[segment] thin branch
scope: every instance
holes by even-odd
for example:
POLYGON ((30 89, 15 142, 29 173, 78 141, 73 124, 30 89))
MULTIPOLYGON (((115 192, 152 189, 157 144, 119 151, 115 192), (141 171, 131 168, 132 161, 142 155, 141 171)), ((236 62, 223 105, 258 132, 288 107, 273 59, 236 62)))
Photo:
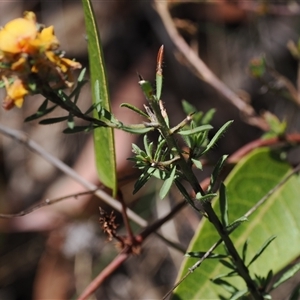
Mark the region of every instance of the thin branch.
POLYGON ((155 0, 155 7, 163 22, 165 27, 170 37, 177 48, 194 69, 199 77, 210 85, 221 94, 233 105, 246 117, 248 123, 252 125, 260 128, 265 131, 268 130, 269 127, 265 120, 257 115, 254 110, 253 107, 244 101, 220 80, 208 67, 199 57, 186 42, 177 30, 168 9, 168 1, 163 1, 155 0))
MULTIPOLYGON (((24 145, 33 152, 41 156, 47 161, 56 167, 64 173, 79 183, 83 186, 90 191, 95 191, 95 195, 116 210, 120 212, 122 211, 122 204, 108 194, 101 190, 99 190, 97 186, 91 183, 81 176, 70 167, 52 155, 43 148, 38 144, 28 137, 25 133, 12 129, 0 124, 0 132, 7 136, 13 138, 24 145)), ((146 227, 149 223, 127 207, 126 211, 128 216, 131 220, 137 224, 142 227, 146 227)))
MULTIPOLYGON (((77 173, 71 168, 65 164, 60 160, 53 156, 44 149, 39 145, 28 137, 25 133, 15 130, 8 128, 0 123, 0 132, 7 136, 13 138, 19 142, 23 144, 32 151, 36 153, 42 157, 47 161, 55 166, 67 175, 69 176, 89 190, 85 192, 77 194, 78 195, 83 195, 83 193, 92 193, 116 210, 124 213, 123 207, 121 203, 100 189, 95 185, 86 180, 77 173)), ((54 202, 58 202, 73 196, 69 196, 63 197, 52 200, 46 200, 27 210, 21 212, 15 215, 16 217, 25 215, 32 211, 47 205, 52 204, 54 202)), ((134 212, 128 208, 126 208, 126 213, 127 217, 137 224, 142 227, 147 227, 149 223, 134 212)), ((156 232, 156 235, 168 244, 178 250, 184 252, 179 245, 177 245, 160 234, 156 232)), ((0 218, 9 218, 14 217, 9 215, 1 214, 0 218)))
POLYGON ((78 300, 84 300, 91 296, 103 282, 106 278, 107 278, 131 255, 127 253, 128 249, 124 249, 124 251, 117 256, 98 276, 91 282, 81 294, 78 298, 78 300))
POLYGON ((163 300, 165 300, 185 279, 199 267, 206 258, 208 258, 211 253, 222 243, 222 239, 221 239, 213 245, 203 256, 202 258, 195 263, 181 279, 177 282, 175 284, 172 288, 172 289, 168 291, 162 299, 163 300))
MULTIPOLYGON (((79 297, 78 300, 84 300, 91 296, 104 281, 107 278, 132 254, 130 247, 131 246, 127 246, 102 272, 91 282, 79 297)), ((155 221, 153 224, 144 229, 141 233, 137 235, 134 242, 141 245, 150 234, 155 232, 158 228, 168 221, 179 211, 184 207, 186 203, 185 201, 181 201, 164 217, 155 221)), ((173 244, 171 245, 179 250, 183 253, 186 252, 182 249, 181 249, 180 245, 175 246, 173 244)), ((171 243, 167 240, 166 242, 171 243)))
POLYGON ((259 147, 263 147, 275 145, 279 145, 281 143, 300 143, 300 134, 296 133, 292 134, 288 134, 284 136, 280 137, 276 137, 268 139, 260 139, 262 138, 253 141, 247 144, 239 149, 228 158, 227 161, 228 164, 234 164, 240 161, 241 157, 242 158, 253 150, 259 147))
POLYGON ((282 186, 294 175, 300 171, 300 164, 299 164, 288 174, 272 189, 262 198, 256 203, 256 205, 251 208, 251 209, 243 216, 247 218, 255 212, 261 205, 265 203, 268 198, 273 194, 282 186))
POLYGON ((46 199, 38 203, 27 209, 15 214, 1 214, 0 212, 0 218, 5 218, 5 219, 17 217, 21 217, 31 213, 36 210, 40 208, 54 204, 66 199, 71 198, 77 198, 81 196, 90 194, 91 195, 95 193, 97 191, 95 190, 90 190, 92 191, 87 191, 68 195, 53 199, 46 199))

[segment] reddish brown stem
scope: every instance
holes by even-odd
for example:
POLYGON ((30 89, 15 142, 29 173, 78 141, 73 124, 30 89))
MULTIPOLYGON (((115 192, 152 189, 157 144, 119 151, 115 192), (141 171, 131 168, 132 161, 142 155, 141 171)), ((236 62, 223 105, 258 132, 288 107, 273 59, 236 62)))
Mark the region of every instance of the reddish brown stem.
POLYGON ((125 249, 97 276, 87 287, 78 298, 78 300, 84 300, 91 296, 98 288, 104 281, 107 277, 108 277, 128 258, 130 254, 127 253, 128 249, 125 249))

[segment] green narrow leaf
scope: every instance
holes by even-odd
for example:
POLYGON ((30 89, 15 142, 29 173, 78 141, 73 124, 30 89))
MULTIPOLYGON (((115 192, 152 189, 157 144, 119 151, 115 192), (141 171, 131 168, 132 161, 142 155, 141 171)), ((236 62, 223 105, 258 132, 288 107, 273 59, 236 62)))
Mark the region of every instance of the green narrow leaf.
POLYGON ((211 175, 210 182, 210 184, 207 190, 207 192, 211 192, 213 189, 217 181, 219 175, 221 171, 228 156, 229 155, 223 155, 219 160, 215 166, 213 171, 211 175))
POLYGON ((123 131, 125 131, 129 133, 136 134, 144 134, 154 130, 154 128, 152 127, 147 127, 143 124, 141 124, 140 127, 136 126, 126 126, 122 125, 121 127, 123 131))
POLYGON ((259 258, 264 251, 269 245, 276 237, 277 236, 271 236, 263 245, 257 252, 248 264, 247 267, 248 267, 258 258, 259 258))
POLYGON ((72 128, 67 128, 63 130, 63 133, 68 134, 72 134, 82 132, 88 132, 92 130, 94 128, 90 125, 86 126, 74 126, 74 128, 70 129, 72 128))
POLYGON ((242 259, 245 264, 247 254, 248 244, 248 239, 247 239, 244 244, 242 250, 242 259))
POLYGON ((196 106, 194 106, 185 100, 182 100, 182 106, 185 113, 186 114, 188 115, 196 112, 198 110, 194 107, 196 106))
POLYGON ((203 152, 200 154, 202 155, 209 151, 215 144, 224 133, 231 124, 234 121, 229 121, 223 125, 214 136, 210 141, 203 152))
POLYGON ((236 271, 236 268, 231 262, 221 259, 218 261, 226 267, 234 271, 236 271))
POLYGON ((183 196, 186 201, 197 211, 199 212, 200 210, 194 205, 193 201, 183 185, 181 183, 179 180, 175 180, 175 182, 176 186, 183 196))
MULTIPOLYGON (((201 258, 206 255, 207 252, 204 252, 199 251, 195 252, 187 252, 185 255, 186 257, 201 258)), ((210 253, 207 258, 210 259, 217 259, 226 258, 229 256, 227 255, 214 253, 210 253)))
MULTIPOLYGON (((85 24, 87 32, 88 44, 88 51, 90 70, 93 103, 98 105, 101 101, 101 105, 108 111, 110 111, 110 105, 107 81, 103 54, 100 37, 91 1, 89 0, 82 0, 84 10, 85 24), (97 88, 100 91, 97 93, 97 88)), ((99 179, 103 184, 112 189, 114 197, 116 195, 117 189, 116 163, 115 158, 115 150, 113 130, 112 128, 98 128, 94 130, 94 138, 96 163, 99 179)), ((98 119, 98 113, 94 111, 94 117, 98 119)))
POLYGON ((148 81, 146 81, 143 79, 139 81, 139 83, 143 92, 145 96, 148 101, 155 98, 154 94, 153 93, 153 88, 150 82, 148 81))
POLYGON ((67 121, 68 128, 73 129, 74 129, 75 125, 74 118, 72 114, 69 114, 68 119, 68 123, 67 121))
POLYGON ((216 111, 215 109, 210 109, 210 110, 206 112, 201 121, 202 124, 206 124, 210 123, 213 118, 216 111))
POLYGON ((237 292, 237 288, 227 281, 219 278, 214 280, 211 282, 215 283, 215 284, 220 286, 230 293, 234 293, 237 292))
POLYGON ((248 218, 244 216, 242 216, 242 217, 235 220, 230 224, 228 225, 226 229, 227 229, 228 232, 232 232, 234 230, 243 223, 249 220, 248 219, 248 218))
POLYGON ((277 281, 273 284, 272 289, 274 289, 276 288, 283 283, 294 276, 300 269, 300 263, 297 263, 290 268, 280 277, 278 281, 277 281))
POLYGON ((155 170, 154 168, 148 168, 141 174, 139 178, 136 182, 134 186, 133 194, 137 193, 147 182, 150 178, 151 178, 152 174, 155 170))
POLYGON ((197 193, 196 195, 196 199, 203 202, 210 201, 218 195, 214 193, 213 193, 202 195, 200 194, 202 193, 197 193))
POLYGON ((231 296, 229 300, 236 300, 241 299, 243 298, 240 298, 248 293, 248 289, 245 289, 238 291, 231 296))
POLYGON ((203 168, 202 164, 200 160, 194 159, 192 158, 191 160, 195 166, 197 168, 201 170, 203 169, 203 168))
POLYGON ((147 135, 145 134, 143 139, 144 147, 145 150, 148 157, 151 158, 152 158, 152 150, 153 143, 149 143, 148 140, 147 135), (151 144, 152 146, 150 146, 151 144))
POLYGON ((64 116, 64 117, 51 118, 42 120, 38 123, 42 125, 47 125, 57 123, 64 121, 68 119, 68 116, 64 116))
POLYGON ((169 191, 174 181, 176 172, 176 166, 174 166, 171 172, 169 177, 165 180, 161 188, 159 193, 159 197, 163 200, 169 191))
POLYGON ((149 116, 144 112, 135 106, 128 103, 123 103, 119 106, 122 107, 124 107, 129 109, 148 119, 149 119, 149 116))
POLYGON ((222 182, 220 188, 219 194, 220 192, 219 199, 220 209, 221 217, 221 221, 223 226, 226 227, 228 226, 228 204, 226 192, 226 188, 224 184, 222 182))
POLYGON ((48 99, 45 99, 41 105, 38 109, 36 113, 30 116, 25 119, 25 122, 28 122, 39 118, 48 114, 54 110, 57 106, 58 105, 54 105, 48 108, 47 107, 48 103, 48 99))
POLYGON ((194 134, 205 131, 211 130, 213 127, 210 125, 203 125, 192 129, 179 131, 177 133, 183 136, 186 136, 194 134))

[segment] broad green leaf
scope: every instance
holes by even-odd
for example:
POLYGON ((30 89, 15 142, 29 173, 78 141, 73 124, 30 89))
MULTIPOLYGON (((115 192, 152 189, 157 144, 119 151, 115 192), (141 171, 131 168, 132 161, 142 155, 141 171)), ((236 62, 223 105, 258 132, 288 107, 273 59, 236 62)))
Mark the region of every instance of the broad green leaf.
MULTIPOLYGON (((110 103, 109 99, 108 86, 100 37, 93 10, 92 4, 90 0, 82 0, 84 10, 85 24, 87 33, 88 45, 88 50, 90 70, 93 104, 101 102, 101 105, 108 111, 110 111, 110 103), (99 95, 95 94, 99 88, 99 95)), ((115 150, 113 129, 109 128, 98 128, 94 130, 94 138, 96 163, 99 179, 103 184, 112 189, 114 197, 116 195, 117 189, 116 165, 115 158, 115 150)), ((98 119, 98 113, 94 111, 94 117, 98 119)))
MULTIPOLYGON (((242 256, 244 242, 248 239, 247 256, 250 260, 272 234, 278 236, 261 256, 250 267, 250 274, 254 277, 254 273, 265 277, 271 268, 275 274, 300 254, 300 227, 299 214, 300 208, 299 193, 300 179, 299 175, 295 175, 283 185, 253 214, 230 235, 233 241, 242 256)), ((290 165, 280 160, 276 154, 267 148, 262 148, 254 151, 240 161, 225 181, 227 191, 229 218, 229 224, 241 217, 261 199, 267 192, 278 184, 290 171, 290 165)), ((212 260, 205 260, 202 265, 184 280, 176 290, 173 299, 219 299, 219 294, 228 298, 229 294, 219 287, 212 285, 209 279, 227 272, 221 264, 212 260)), ((187 252, 207 251, 219 238, 214 228, 205 218, 200 224, 188 248, 187 252)), ((180 279, 197 260, 189 258, 184 260, 179 276, 180 279)), ((234 277, 227 280, 244 290, 245 286, 243 281, 234 277)), ((224 254, 224 249, 218 248, 213 253, 224 254)), ((215 199, 214 206, 217 212, 219 205, 215 199)))

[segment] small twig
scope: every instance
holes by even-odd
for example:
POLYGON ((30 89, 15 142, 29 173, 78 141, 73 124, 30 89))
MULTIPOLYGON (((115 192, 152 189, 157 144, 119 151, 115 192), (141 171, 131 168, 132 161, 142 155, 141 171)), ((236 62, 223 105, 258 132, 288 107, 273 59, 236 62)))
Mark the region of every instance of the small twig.
POLYGON ((27 209, 15 214, 1 214, 0 212, 0 218, 7 218, 5 219, 11 218, 24 216, 31 213, 36 210, 40 208, 54 204, 66 199, 71 198, 77 198, 84 195, 93 194, 97 191, 95 190, 89 190, 91 191, 79 192, 81 193, 72 194, 57 198, 53 199, 46 199, 38 203, 27 209))
POLYGON ((123 220, 127 233, 128 237, 129 236, 131 243, 133 243, 135 239, 129 221, 126 211, 126 207, 127 208, 123 198, 123 196, 121 192, 119 192, 119 199, 122 205, 122 214, 123 220))
POLYGON ((277 145, 280 143, 300 143, 300 134, 296 133, 294 134, 288 134, 282 137, 276 137, 268 139, 260 139, 262 138, 253 141, 247 144, 238 150, 230 156, 227 160, 227 164, 234 164, 240 161, 241 157, 242 158, 253 150, 259 147, 264 147, 268 146, 277 145))
POLYGON ((83 300, 88 299, 88 297, 92 295, 103 282, 106 278, 107 278, 131 255, 127 253, 128 249, 124 249, 104 270, 90 283, 78 298, 78 300, 83 300))
POLYGON ((209 256, 222 242, 221 238, 220 240, 213 245, 203 256, 202 258, 195 263, 181 279, 177 282, 175 284, 172 288, 172 289, 168 291, 162 299, 163 300, 165 300, 184 280, 200 266, 205 259, 209 257, 209 256))
MULTIPOLYGON (((36 153, 42 157, 47 161, 56 167, 64 173, 79 183, 87 189, 91 191, 95 191, 95 195, 112 207, 116 210, 120 212, 122 211, 122 204, 118 201, 102 190, 99 190, 97 186, 91 183, 81 176, 70 167, 52 155, 43 148, 38 144, 28 137, 25 133, 12 129, 0 124, 0 132, 7 136, 13 138, 19 142, 23 144, 32 151, 36 153)), ((146 227, 149 223, 127 207, 127 214, 129 218, 137 224, 142 227, 146 227)))
MULTIPOLYGON (((82 300, 86 299, 93 294, 106 278, 110 275, 132 254, 130 246, 126 246, 118 256, 93 280, 79 297, 78 300, 82 300)), ((181 201, 164 217, 155 221, 155 222, 146 228, 139 234, 135 237, 135 242, 141 245, 150 234, 155 232, 158 228, 168 221, 179 211, 184 207, 186 203, 185 201, 181 201)), ((178 249, 183 253, 186 251, 182 249, 179 245, 175 246, 172 242, 172 246, 178 249)), ((170 241, 165 241, 168 242, 170 245, 170 241)))
POLYGON ((264 203, 265 203, 268 198, 273 194, 283 185, 295 174, 300 171, 300 164, 299 164, 288 174, 272 189, 262 198, 243 216, 247 218, 251 215, 264 203))
POLYGON ((265 131, 268 130, 269 127, 265 120, 257 115, 254 110, 249 104, 244 101, 228 87, 219 79, 217 77, 190 47, 179 33, 176 28, 168 9, 168 1, 163 1, 155 0, 155 6, 157 11, 160 16, 169 35, 173 42, 181 53, 185 58, 193 67, 197 73, 198 77, 199 77, 210 85, 221 94, 244 115, 245 115, 249 124, 256 126, 260 128, 265 131))

